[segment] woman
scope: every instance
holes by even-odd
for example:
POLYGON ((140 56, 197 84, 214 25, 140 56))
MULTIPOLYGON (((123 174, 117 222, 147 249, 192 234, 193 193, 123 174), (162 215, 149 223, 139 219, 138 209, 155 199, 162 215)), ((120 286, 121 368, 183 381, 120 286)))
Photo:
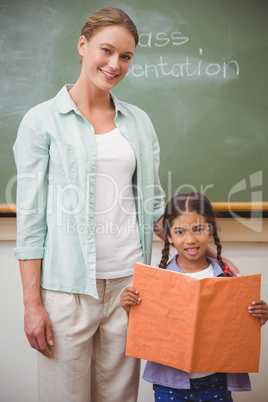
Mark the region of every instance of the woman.
POLYGON ((127 318, 120 306, 120 294, 131 281, 134 261, 150 262, 152 235, 152 226, 163 214, 164 194, 158 178, 159 146, 151 121, 145 113, 136 107, 119 101, 110 92, 126 75, 138 41, 138 34, 134 23, 121 9, 105 8, 92 15, 83 27, 78 44, 78 50, 81 57, 81 73, 75 85, 64 87, 54 99, 37 106, 28 112, 21 123, 14 149, 18 173, 18 238, 15 253, 20 262, 25 308, 25 331, 30 345, 38 351, 39 387, 41 401, 123 401, 136 401, 139 377, 139 361, 125 356, 125 343, 127 327, 127 318))
POLYGON ((18 173, 17 213, 18 233, 15 254, 20 263, 25 309, 25 331, 30 345, 38 351, 39 389, 41 401, 56 401, 131 402, 137 399, 139 376, 139 361, 125 356, 127 318, 120 306, 120 294, 132 281, 133 266, 135 261, 150 263, 152 240, 152 228, 164 212, 164 194, 158 178, 159 156, 159 146, 153 126, 148 116, 139 108, 120 101, 110 92, 126 75, 139 38, 134 22, 121 10, 114 8, 104 8, 91 16, 83 27, 78 44, 78 50, 81 57, 81 73, 74 86, 66 86, 52 99, 31 109, 24 117, 19 128, 14 150, 18 173))

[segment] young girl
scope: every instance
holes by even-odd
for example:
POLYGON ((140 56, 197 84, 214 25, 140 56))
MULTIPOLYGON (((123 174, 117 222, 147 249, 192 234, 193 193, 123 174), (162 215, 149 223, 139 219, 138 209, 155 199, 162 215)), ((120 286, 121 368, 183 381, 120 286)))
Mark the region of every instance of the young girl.
MULTIPOLYGON (((165 242, 159 267, 168 270, 182 273, 199 279, 204 278, 226 276, 223 272, 224 266, 221 256, 221 246, 217 231, 215 215, 211 204, 207 198, 199 193, 176 195, 166 206, 163 222, 165 237, 165 242), (205 254, 211 237, 213 237, 217 250, 217 260, 209 258, 205 254), (170 244, 175 247, 178 253, 168 264, 170 244)), ((146 381, 153 383, 153 388, 155 392, 155 401, 183 401, 187 400, 194 401, 232 401, 231 391, 245 391, 250 390, 250 382, 248 374, 202 373, 193 373, 189 374, 180 370, 148 361, 146 365, 143 377, 146 381)), ((121 305, 129 314, 130 306, 141 303, 137 290, 129 287, 121 294, 121 305)), ((263 325, 268 318, 268 305, 262 301, 254 301, 248 311, 254 316, 260 318, 263 325)))

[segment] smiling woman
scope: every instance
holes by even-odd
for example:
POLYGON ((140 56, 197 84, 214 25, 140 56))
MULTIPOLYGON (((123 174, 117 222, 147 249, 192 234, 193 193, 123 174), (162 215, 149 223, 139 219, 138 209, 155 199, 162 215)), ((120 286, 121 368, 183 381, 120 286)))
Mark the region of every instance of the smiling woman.
POLYGON ((147 114, 137 107, 118 100, 110 91, 125 77, 138 41, 138 34, 134 23, 122 10, 115 8, 105 8, 91 16, 82 29, 78 44, 78 51, 81 57, 81 73, 74 85, 67 85, 52 99, 29 110, 20 124, 14 150, 18 173, 17 222, 18 227, 16 256, 20 263, 25 309, 25 332, 30 345, 38 351, 39 383, 40 401, 93 402, 136 402, 139 382, 139 360, 125 356, 127 328, 127 317, 120 305, 120 295, 123 289, 132 283, 134 262, 150 263, 153 225, 159 220, 164 211, 164 194, 158 177, 159 159, 159 144, 152 124, 147 114))
POLYGON ((135 48, 135 40, 131 33, 121 26, 108 26, 95 33, 90 40, 86 40, 86 36, 82 35, 79 40, 78 45, 78 50, 82 60, 82 67, 80 77, 69 92, 70 95, 84 117, 93 124, 96 133, 104 133, 110 131, 115 128, 114 121, 114 106, 108 92, 120 82, 125 76, 128 70, 135 48))

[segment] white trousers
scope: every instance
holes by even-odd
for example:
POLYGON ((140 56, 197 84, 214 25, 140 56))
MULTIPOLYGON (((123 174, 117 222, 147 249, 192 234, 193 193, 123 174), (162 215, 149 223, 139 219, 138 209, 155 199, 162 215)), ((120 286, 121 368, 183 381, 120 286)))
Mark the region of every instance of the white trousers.
POLYGON ((38 352, 38 373, 40 402, 136 402, 137 398, 139 382, 140 360, 125 356, 126 339, 128 320, 125 312, 120 305, 120 295, 124 288, 132 284, 132 276, 130 277, 108 280, 97 280, 99 300, 87 295, 83 295, 59 292, 42 289, 42 298, 44 306, 48 313, 52 324, 54 346, 50 347, 54 358, 48 359, 38 352))

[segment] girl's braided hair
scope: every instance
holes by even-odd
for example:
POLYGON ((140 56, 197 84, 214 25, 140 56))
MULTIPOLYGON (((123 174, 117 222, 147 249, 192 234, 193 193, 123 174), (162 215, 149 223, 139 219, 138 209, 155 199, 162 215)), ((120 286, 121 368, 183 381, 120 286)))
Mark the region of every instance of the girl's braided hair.
POLYGON ((170 244, 167 236, 172 234, 170 230, 172 225, 173 220, 182 214, 187 213, 194 213, 202 215, 205 219, 210 229, 210 234, 214 237, 214 242, 217 248, 217 259, 221 267, 224 268, 224 264, 221 257, 221 251, 222 247, 218 236, 215 213, 211 204, 209 200, 202 193, 194 192, 190 194, 184 194, 178 195, 172 198, 168 203, 165 210, 163 221, 163 226, 165 234, 165 242, 164 247, 162 251, 162 257, 160 262, 159 267, 160 268, 166 269, 169 259, 170 244))

